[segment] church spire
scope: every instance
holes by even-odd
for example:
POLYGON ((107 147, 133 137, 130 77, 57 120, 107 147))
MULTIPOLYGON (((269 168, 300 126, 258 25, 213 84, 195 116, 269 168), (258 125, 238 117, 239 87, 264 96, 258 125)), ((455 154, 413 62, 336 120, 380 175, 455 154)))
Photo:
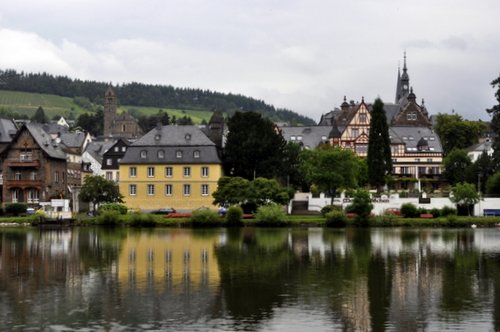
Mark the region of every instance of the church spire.
POLYGON ((399 103, 400 100, 408 96, 410 92, 409 85, 409 76, 407 71, 406 54, 406 50, 404 53, 403 71, 401 75, 400 69, 398 66, 398 74, 396 99, 396 103, 399 103))

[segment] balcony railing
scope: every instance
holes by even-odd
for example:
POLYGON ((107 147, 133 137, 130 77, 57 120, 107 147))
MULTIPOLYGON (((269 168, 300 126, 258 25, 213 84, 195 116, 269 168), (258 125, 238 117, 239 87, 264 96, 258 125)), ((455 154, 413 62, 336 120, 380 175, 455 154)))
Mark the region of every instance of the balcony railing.
POLYGON ((24 158, 23 159, 13 160, 6 160, 5 163, 6 163, 8 167, 40 167, 40 162, 39 160, 35 160, 24 158))
POLYGON ((42 180, 10 180, 4 179, 4 184, 7 189, 14 188, 35 188, 41 190, 42 188, 42 180))

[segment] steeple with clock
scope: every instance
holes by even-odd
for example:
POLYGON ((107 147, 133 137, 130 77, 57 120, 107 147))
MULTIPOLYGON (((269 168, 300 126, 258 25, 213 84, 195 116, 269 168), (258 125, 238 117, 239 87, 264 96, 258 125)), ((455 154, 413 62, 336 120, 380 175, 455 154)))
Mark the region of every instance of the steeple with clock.
POLYGON ((406 53, 405 51, 404 56, 403 73, 401 74, 399 67, 398 70, 398 77, 397 82, 396 95, 395 102, 398 103, 400 102, 402 98, 406 98, 409 94, 410 93, 409 76, 407 70, 406 57, 406 53))

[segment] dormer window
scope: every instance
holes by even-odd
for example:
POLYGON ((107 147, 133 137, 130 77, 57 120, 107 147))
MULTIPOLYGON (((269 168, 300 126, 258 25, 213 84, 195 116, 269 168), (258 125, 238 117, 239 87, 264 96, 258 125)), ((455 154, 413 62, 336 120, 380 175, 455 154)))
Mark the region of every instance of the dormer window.
POLYGON ((164 159, 165 155, 165 154, 164 150, 159 150, 158 153, 158 158, 160 159, 164 159))
POLYGON ((143 150, 140 152, 140 158, 142 159, 146 159, 147 157, 147 151, 143 150))
POLYGON ((409 121, 413 121, 417 120, 417 114, 414 112, 410 113, 407 113, 407 120, 409 121))
POLYGON ((185 137, 186 140, 191 140, 191 134, 186 134, 185 137))
POLYGON ((177 152, 176 150, 176 158, 182 158, 182 151, 178 150, 177 152))
POLYGON ((196 159, 200 158, 200 152, 199 150, 195 150, 193 153, 193 157, 196 159))

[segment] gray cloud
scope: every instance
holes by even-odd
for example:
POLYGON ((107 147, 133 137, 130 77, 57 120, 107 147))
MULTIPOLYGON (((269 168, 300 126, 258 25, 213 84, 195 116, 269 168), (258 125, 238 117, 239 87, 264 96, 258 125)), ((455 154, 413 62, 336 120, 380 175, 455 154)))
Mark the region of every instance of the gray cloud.
POLYGON ((264 1, 200 0, 147 0, 143 1, 51 0, 41 2, 33 0, 4 0, 0 21, 0 43, 5 50, 0 59, 0 67, 39 72, 43 71, 75 77, 119 83, 133 81, 193 87, 245 94, 307 115, 317 120, 321 114, 340 104, 345 94, 349 99, 360 100, 363 95, 368 102, 378 96, 387 101, 393 101, 398 63, 402 64, 402 52, 407 49, 410 78, 419 98, 424 98, 431 113, 455 109, 466 117, 477 118, 479 110, 489 107, 495 102, 490 84, 500 71, 497 56, 500 52, 500 37, 492 27, 500 8, 498 1, 485 0, 478 4, 463 0, 428 0, 400 2, 393 0, 370 1, 355 0, 342 3, 323 0, 264 1))

